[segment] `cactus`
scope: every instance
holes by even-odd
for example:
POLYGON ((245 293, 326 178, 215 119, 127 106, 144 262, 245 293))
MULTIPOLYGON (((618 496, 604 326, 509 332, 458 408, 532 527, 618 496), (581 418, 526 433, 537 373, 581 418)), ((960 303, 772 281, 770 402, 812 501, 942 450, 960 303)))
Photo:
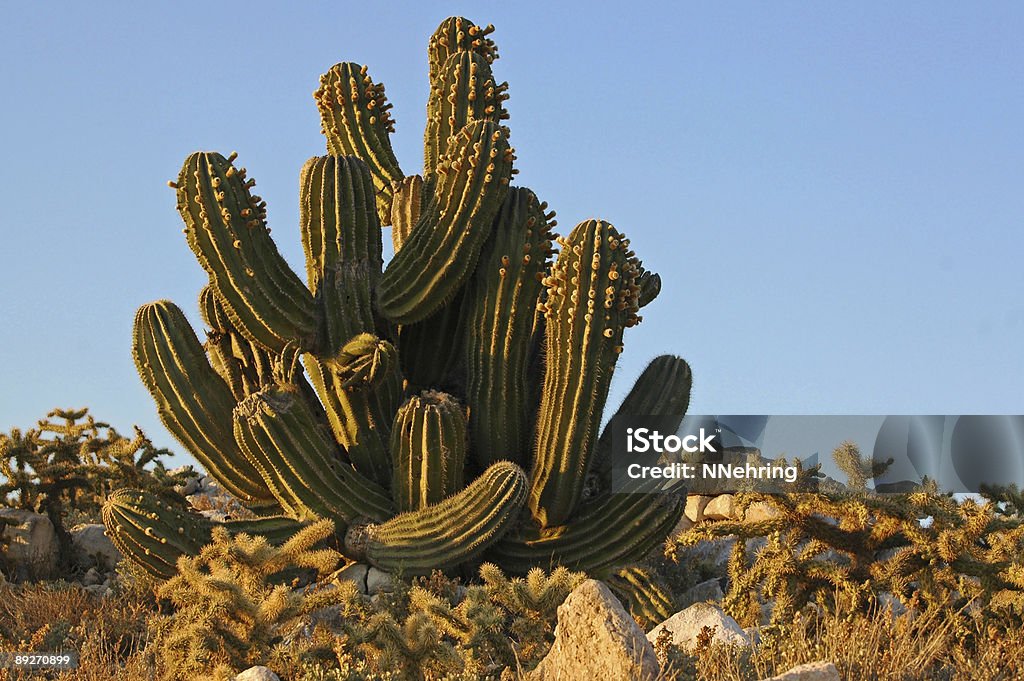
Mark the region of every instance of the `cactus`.
MULTIPOLYGON (((168 427, 224 487, 261 514, 282 513, 296 523, 331 520, 337 547, 348 557, 412 577, 490 559, 515 575, 561 566, 603 576, 636 562, 664 540, 682 514, 682 499, 644 486, 630 494, 609 493, 610 436, 597 434, 625 329, 640 322, 638 311, 660 292, 661 277, 644 269, 623 235, 604 220, 584 220, 564 239, 556 239, 554 213, 527 187, 510 187, 515 156, 505 124, 507 88, 491 71, 498 52, 487 29, 457 16, 443 22, 429 41, 430 89, 422 175, 404 176, 389 140, 393 125, 383 88, 364 67, 347 61, 331 68, 315 93, 329 154, 309 159, 300 172, 300 224, 306 268, 306 284, 285 265, 265 224, 265 208, 231 157, 200 151, 189 156, 175 184, 188 242, 211 280, 199 299, 208 337, 204 348, 179 309, 164 301, 143 306, 137 315, 134 345, 138 368, 168 427), (381 226, 391 224, 395 256, 383 266, 381 226)), ((118 497, 108 503, 108 526, 128 556, 167 577, 177 555, 193 555, 212 532, 210 522, 118 497)), ((689 368, 681 359, 666 356, 652 363, 619 411, 681 417, 689 400, 689 368)))
POLYGON ((460 405, 449 395, 432 390, 409 399, 396 415, 391 446, 394 461, 393 494, 400 511, 418 510, 452 495, 462 488, 468 442, 465 416, 460 405))

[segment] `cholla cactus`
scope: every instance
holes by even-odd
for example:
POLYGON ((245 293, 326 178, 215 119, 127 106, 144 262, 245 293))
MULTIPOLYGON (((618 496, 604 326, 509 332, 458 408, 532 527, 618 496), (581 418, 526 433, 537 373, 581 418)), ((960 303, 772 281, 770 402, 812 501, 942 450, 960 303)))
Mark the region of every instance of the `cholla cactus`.
POLYGON ((739 518, 752 503, 764 503, 772 510, 768 519, 753 521, 726 521, 697 524, 667 547, 670 557, 678 546, 691 546, 702 540, 737 537, 728 562, 730 585, 724 604, 727 611, 745 625, 759 623, 762 601, 772 604, 771 622, 784 623, 812 599, 824 606, 838 597, 864 607, 886 592, 907 604, 962 605, 969 601, 991 613, 1003 607, 1024 608, 1024 519, 1000 516, 993 503, 979 503, 971 498, 958 503, 951 495, 939 493, 932 482, 927 481, 912 493, 882 496, 867 490, 862 484, 872 465, 851 442, 842 444, 833 456, 847 472, 854 473, 855 487, 847 490, 817 491, 807 484, 813 471, 804 471, 800 484, 805 491, 781 496, 748 491, 737 495, 739 518), (746 540, 763 537, 766 543, 751 557, 746 540))
MULTIPOLYGON (((300 174, 300 218, 307 282, 290 270, 269 234, 265 206, 235 156, 199 151, 188 157, 174 186, 189 245, 211 280, 199 300, 208 331, 204 345, 173 302, 144 304, 135 318, 134 351, 138 369, 168 428, 214 477, 259 515, 283 515, 301 523, 330 518, 345 556, 411 576, 464 566, 488 557, 516 575, 558 566, 604 575, 635 561, 663 541, 683 511, 679 496, 611 495, 609 437, 598 432, 626 329, 642 321, 639 311, 660 292, 660 277, 644 269, 627 238, 607 221, 587 219, 562 238, 554 234, 555 216, 530 188, 509 186, 516 172, 506 119, 507 85, 495 79, 492 32, 458 16, 444 21, 429 41, 430 89, 422 175, 405 175, 389 143, 395 124, 383 88, 362 65, 346 62, 328 69, 315 93, 329 155, 310 158, 300 174), (396 256, 384 267, 381 226, 391 223, 396 256)), ((191 555, 212 529, 176 517, 164 522, 165 511, 140 533, 123 522, 111 522, 129 556, 167 574, 175 555, 191 555)), ((683 359, 665 356, 651 364, 622 409, 682 418, 689 400, 690 371, 683 359)), ((125 497, 111 502, 110 518, 127 516, 125 497)))

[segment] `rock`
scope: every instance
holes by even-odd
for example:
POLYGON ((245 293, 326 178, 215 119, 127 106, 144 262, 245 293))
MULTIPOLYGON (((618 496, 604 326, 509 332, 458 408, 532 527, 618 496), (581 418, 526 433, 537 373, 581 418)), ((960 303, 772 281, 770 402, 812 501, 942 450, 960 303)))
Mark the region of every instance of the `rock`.
POLYGON ((111 592, 109 588, 100 584, 93 584, 82 587, 84 590, 95 596, 103 598, 109 596, 111 592))
POLYGON ((676 524, 669 536, 670 538, 674 538, 694 527, 695 523, 684 514, 676 524))
POLYGON ((779 675, 766 679, 761 681, 841 681, 837 668, 830 662, 815 662, 797 666, 779 675))
POLYGON ((198 513, 206 518, 215 522, 224 522, 230 519, 230 516, 226 513, 220 510, 210 509, 198 511, 198 513))
POLYGON ((550 651, 534 671, 525 677, 533 681, 584 681, 629 679, 638 681, 655 679, 659 673, 659 667, 653 647, 607 586, 597 580, 586 580, 575 589, 558 609, 555 639, 550 651))
POLYGON ((74 561, 82 568, 89 568, 96 567, 102 570, 112 570, 123 557, 106 534, 104 524, 81 524, 71 529, 74 561))
POLYGON ((168 471, 169 474, 174 475, 185 473, 189 473, 190 475, 184 484, 175 486, 175 491, 184 496, 189 496, 196 493, 200 487, 200 482, 202 477, 199 473, 195 472, 191 465, 183 465, 168 471))
POLYGON ((748 506, 743 519, 748 522, 758 522, 773 519, 780 514, 772 505, 765 502, 754 502, 748 506))
POLYGON ((739 515, 735 496, 731 494, 722 494, 716 496, 710 501, 707 504, 703 510, 703 518, 707 520, 734 520, 738 519, 739 515))
POLYGON ((85 574, 82 579, 82 584, 85 586, 92 586, 101 584, 103 580, 103 576, 94 568, 90 568, 85 574))
POLYGON ((354 563, 333 574, 333 579, 338 580, 345 580, 355 582, 361 593, 372 596, 380 592, 389 592, 393 590, 394 582, 394 576, 390 573, 362 563, 354 563))
POLYGON ((280 681, 280 678, 268 668, 263 666, 254 666, 240 673, 234 677, 234 681, 280 681))
POLYGON ((697 603, 677 613, 648 632, 647 638, 651 643, 655 642, 663 629, 667 629, 672 635, 672 643, 688 651, 695 647, 698 636, 705 626, 714 629, 712 640, 719 643, 732 643, 745 646, 750 645, 750 640, 734 619, 727 615, 716 605, 705 603, 697 603))
POLYGON ((700 583, 692 587, 679 596, 678 603, 679 607, 685 608, 696 603, 711 601, 719 602, 725 597, 718 579, 711 579, 700 583))
POLYGON ((2 526, 2 532, 9 540, 5 558, 10 570, 10 576, 16 580, 47 579, 56 573, 59 549, 56 535, 53 525, 47 516, 25 510, 0 508, 0 516, 12 522, 2 526))
POLYGON ((703 511, 713 497, 698 495, 688 495, 684 512, 684 516, 688 518, 694 523, 700 522, 703 518, 703 511))
POLYGON ((889 610, 895 618, 907 613, 907 608, 899 598, 889 592, 881 592, 877 594, 877 601, 881 610, 889 610))
POLYGON ((757 646, 760 645, 760 634, 761 626, 754 626, 742 629, 744 633, 753 646, 757 646))

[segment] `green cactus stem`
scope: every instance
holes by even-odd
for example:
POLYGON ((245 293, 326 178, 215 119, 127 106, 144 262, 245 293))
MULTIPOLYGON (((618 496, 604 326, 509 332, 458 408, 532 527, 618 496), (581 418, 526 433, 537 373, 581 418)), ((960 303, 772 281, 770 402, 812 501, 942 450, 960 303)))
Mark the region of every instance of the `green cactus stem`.
POLYGON ((272 376, 273 358, 263 347, 246 339, 233 325, 227 313, 210 284, 201 290, 199 301, 201 316, 210 329, 205 346, 212 366, 230 387, 235 399, 239 401, 248 395, 259 390, 270 382, 272 376))
POLYGON ((603 504, 583 509, 569 524, 542 529, 530 524, 509 533, 488 551, 487 558, 512 573, 525 574, 534 566, 549 567, 560 565, 592 574, 635 563, 664 541, 681 517, 686 499, 675 494, 656 493, 656 483, 647 482, 630 493, 610 495, 603 504))
POLYGON ((409 237, 424 208, 429 202, 429 198, 432 193, 432 183, 426 183, 421 175, 411 175, 395 185, 391 213, 392 240, 394 253, 398 252, 409 237))
POLYGON ((464 485, 464 472, 468 447, 466 421, 463 409, 453 397, 443 392, 427 391, 411 398, 399 409, 392 432, 391 449, 394 462, 392 493, 400 512, 419 510, 439 502, 461 490, 464 485))
POLYGON ((320 426, 315 414, 296 386, 290 385, 276 385, 254 394, 239 403, 234 412, 234 427, 235 437, 254 466, 258 467, 288 516, 304 521, 319 518, 333 518, 341 526, 356 519, 382 520, 393 515, 394 508, 386 490, 352 468, 343 458, 343 453, 320 426))
POLYGON ((369 169, 363 161, 353 156, 326 156, 310 158, 303 167, 300 176, 300 221, 309 287, 314 295, 323 319, 320 355, 331 358, 342 346, 357 334, 374 331, 372 291, 381 275, 383 265, 381 231, 375 208, 373 184, 369 169))
POLYGON ((412 324, 403 324, 399 329, 398 339, 403 375, 408 379, 410 391, 422 391, 430 388, 461 392, 462 360, 463 325, 465 321, 464 308, 464 290, 460 290, 455 297, 426 319, 412 324))
POLYGON ((181 310, 170 301, 159 301, 141 306, 135 317, 133 332, 133 354, 139 374, 157 405, 160 420, 175 437, 224 488, 250 506, 267 508, 276 506, 276 500, 258 470, 249 462, 235 442, 232 432, 232 410, 236 402, 229 387, 209 364, 202 346, 181 310))
POLYGON ((492 39, 488 37, 495 29, 493 25, 482 27, 463 17, 450 17, 442 21, 429 40, 428 47, 429 79, 431 83, 436 82, 443 66, 450 56, 460 51, 468 50, 473 51, 484 57, 489 64, 498 58, 497 47, 492 39))
POLYGON ((277 354, 290 341, 298 342, 303 348, 312 348, 317 340, 318 318, 312 295, 287 264, 276 248, 266 224, 265 203, 249 192, 254 180, 246 180, 245 170, 234 167, 235 154, 227 158, 215 152, 195 152, 186 159, 176 183, 178 209, 185 223, 187 240, 200 263, 210 276, 212 284, 236 328, 249 339, 277 354))
POLYGON ((394 122, 390 114, 391 104, 387 102, 384 85, 374 82, 368 73, 368 67, 351 62, 338 63, 320 77, 320 85, 313 95, 321 115, 322 131, 326 137, 328 154, 339 156, 355 156, 365 161, 371 172, 376 193, 376 207, 381 224, 389 224, 392 198, 392 185, 404 177, 392 148, 389 135, 394 132, 394 122))
POLYGON ((475 558, 496 541, 516 523, 526 498, 527 481, 522 469, 510 462, 500 462, 493 465, 459 493, 435 505, 398 515, 385 523, 352 529, 346 537, 346 546, 357 555, 362 554, 368 562, 382 569, 409 576, 428 574, 434 570, 445 570, 475 558))
POLYGON ((329 424, 336 441, 345 448, 348 458, 356 469, 380 485, 388 486, 391 475, 391 460, 389 445, 392 422, 403 397, 403 381, 399 365, 398 351, 389 343, 364 332, 354 337, 331 359, 322 361, 311 355, 305 355, 303 359, 314 388, 326 410, 329 424))
POLYGON ((597 438, 597 432, 612 376, 622 345, 623 329, 639 323, 636 279, 641 265, 626 240, 609 222, 590 220, 577 225, 568 238, 560 239, 562 250, 547 279, 547 298, 543 305, 546 322, 546 369, 537 425, 537 443, 528 504, 535 520, 544 528, 565 524, 579 501, 597 438))
MULTIPOLYGON (((496 84, 491 72, 489 61, 479 53, 472 51, 460 51, 451 55, 442 67, 436 80, 431 80, 431 90, 427 107, 427 119, 424 140, 424 176, 429 179, 433 176, 440 160, 448 151, 449 140, 471 120, 485 120, 499 122, 509 117, 502 104, 508 98, 507 83, 496 84)), ((503 126, 503 131, 508 138, 509 129, 503 126)))
POLYGON ((500 459, 522 463, 529 454, 533 438, 528 426, 536 404, 529 392, 529 356, 535 313, 550 255, 554 212, 545 213, 546 207, 530 189, 511 187, 495 220, 492 235, 484 247, 478 267, 466 287, 465 328, 462 332, 467 380, 467 402, 471 407, 469 417, 470 436, 476 460, 484 467, 500 459))
POLYGON ((101 512, 108 536, 124 556, 157 578, 168 579, 177 572, 176 566, 179 556, 197 556, 203 546, 211 541, 213 527, 223 526, 232 535, 245 533, 251 536, 263 536, 273 545, 282 544, 304 526, 294 520, 280 516, 219 522, 212 521, 198 514, 174 506, 147 492, 131 489, 121 489, 111 494, 101 512))
POLYGON ((452 298, 475 267, 480 251, 491 231, 492 223, 508 190, 514 154, 499 126, 490 121, 473 121, 463 128, 450 144, 450 153, 444 156, 438 166, 439 177, 430 202, 421 214, 407 241, 388 265, 381 279, 378 294, 378 311, 395 324, 408 324, 423 320, 452 298))
POLYGON ((601 433, 585 487, 584 500, 592 501, 610 492, 612 485, 612 472, 613 436, 615 425, 632 417, 660 417, 666 432, 677 432, 688 409, 692 384, 692 375, 689 365, 682 358, 670 355, 663 355, 652 359, 601 433))

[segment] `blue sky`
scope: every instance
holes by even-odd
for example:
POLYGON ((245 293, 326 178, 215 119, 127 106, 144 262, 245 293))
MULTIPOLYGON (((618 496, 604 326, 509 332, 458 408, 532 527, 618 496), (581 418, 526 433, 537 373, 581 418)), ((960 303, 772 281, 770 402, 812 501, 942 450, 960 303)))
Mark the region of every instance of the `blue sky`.
POLYGON ((501 3, 131 3, 5 3, 0 10, 0 126, 6 163, 0 164, 0 430, 30 426, 54 406, 86 406, 124 432, 137 423, 158 443, 182 451, 165 432, 131 362, 130 331, 134 310, 145 301, 171 297, 198 323, 195 299, 206 278, 186 245, 168 181, 193 149, 237 150, 269 206, 269 219, 280 248, 297 271, 303 271, 297 221, 297 173, 306 157, 325 153, 312 93, 322 72, 340 60, 362 61, 387 88, 397 122, 394 145, 407 173, 421 172, 428 36, 443 17, 457 13, 497 27, 496 76, 510 82, 509 112, 521 181, 557 210, 562 231, 587 217, 607 218, 630 237, 637 252, 664 280, 663 293, 628 336, 610 401, 615 405, 649 358, 668 351, 689 359, 696 375, 692 411, 700 413, 1024 413, 1024 300, 1024 190, 1024 46, 1024 5, 1017 3, 501 3))

